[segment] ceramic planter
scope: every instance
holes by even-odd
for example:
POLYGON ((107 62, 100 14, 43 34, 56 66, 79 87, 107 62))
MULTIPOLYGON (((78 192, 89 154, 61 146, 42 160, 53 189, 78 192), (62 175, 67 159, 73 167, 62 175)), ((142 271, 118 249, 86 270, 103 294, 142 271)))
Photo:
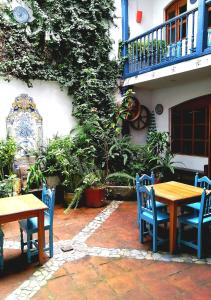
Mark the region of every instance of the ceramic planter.
POLYGON ((91 207, 95 208, 104 206, 105 204, 106 206, 106 192, 105 188, 87 188, 85 191, 85 202, 87 207, 91 207))

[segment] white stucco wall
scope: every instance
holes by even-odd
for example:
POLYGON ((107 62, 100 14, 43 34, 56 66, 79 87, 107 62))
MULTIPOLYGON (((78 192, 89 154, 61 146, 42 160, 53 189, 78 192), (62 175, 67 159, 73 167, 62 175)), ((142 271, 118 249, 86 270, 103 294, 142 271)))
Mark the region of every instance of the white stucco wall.
MULTIPOLYGON (((157 130, 162 131, 170 131, 169 116, 170 108, 185 101, 204 95, 211 94, 211 83, 210 78, 202 80, 192 83, 187 83, 181 84, 173 87, 169 87, 154 90, 150 91, 144 90, 140 88, 136 88, 136 95, 140 102, 149 108, 149 110, 153 110, 157 104, 162 104, 164 108, 163 114, 159 115, 155 114, 157 130)), ((178 164, 179 168, 180 167, 204 171, 204 165, 208 164, 208 159, 203 157, 192 156, 186 155, 175 155, 175 162, 182 162, 184 165, 178 164)), ((141 130, 143 131, 131 132, 134 134, 133 139, 136 142, 141 143, 145 142, 146 134, 146 130, 141 130)))
POLYGON ((129 9, 128 8, 129 12, 128 11, 129 18, 130 38, 132 38, 143 33, 153 27, 153 23, 152 25, 153 19, 153 0, 146 0, 142 1, 138 0, 134 1, 135 0, 130 0, 128 1, 129 9), (136 20, 136 15, 137 9, 143 11, 142 23, 137 23, 136 20))
MULTIPOLYGON (((135 0, 129 0, 129 23, 130 31, 131 33, 130 38, 132 38, 143 33, 148 30, 164 22, 165 20, 165 16, 164 14, 165 8, 173 1, 169 0, 139 0, 133 1, 135 0), (136 19, 136 14, 137 8, 143 11, 143 15, 142 22, 137 24, 136 19)), ((187 9, 190 10, 194 8, 198 5, 198 1, 197 0, 195 4, 191 4, 189 0, 187 0, 187 9)))
POLYGON ((122 13, 121 4, 121 0, 115 0, 115 10, 114 14, 115 16, 114 21, 114 25, 111 26, 110 32, 110 36, 113 42, 113 49, 110 55, 111 58, 118 58, 118 54, 119 42, 121 42, 122 38, 122 13))
POLYGON ((6 119, 8 115, 12 105, 16 97, 23 93, 27 94, 32 97, 36 105, 39 112, 43 118, 43 135, 44 139, 52 138, 55 134, 61 135, 65 135, 69 133, 76 123, 75 119, 71 116, 72 108, 72 104, 71 97, 67 95, 67 91, 64 89, 62 92, 59 86, 56 82, 34 81, 33 84, 33 88, 28 88, 26 84, 22 81, 13 79, 9 83, 1 79, 0 82, 0 138, 6 138, 6 119))
MULTIPOLYGON (((152 93, 150 90, 146 90, 137 88, 134 87, 133 89, 135 92, 135 96, 139 101, 142 105, 146 106, 149 110, 150 112, 152 109, 152 93)), ((146 141, 147 128, 140 130, 135 130, 132 128, 131 127, 130 131, 132 139, 133 142, 137 144, 144 144, 146 141)))

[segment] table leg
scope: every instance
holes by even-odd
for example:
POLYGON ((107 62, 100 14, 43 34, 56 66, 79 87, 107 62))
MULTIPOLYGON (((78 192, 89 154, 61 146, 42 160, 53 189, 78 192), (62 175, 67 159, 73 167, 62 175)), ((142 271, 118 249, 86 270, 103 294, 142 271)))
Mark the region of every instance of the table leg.
POLYGON ((44 262, 44 252, 43 250, 45 237, 44 224, 44 211, 40 211, 38 215, 38 252, 39 262, 41 266, 44 262))
POLYGON ((170 252, 172 255, 175 251, 176 249, 176 241, 177 223, 177 206, 173 201, 169 206, 170 221, 169 238, 170 242, 169 240, 170 246, 169 244, 170 252))

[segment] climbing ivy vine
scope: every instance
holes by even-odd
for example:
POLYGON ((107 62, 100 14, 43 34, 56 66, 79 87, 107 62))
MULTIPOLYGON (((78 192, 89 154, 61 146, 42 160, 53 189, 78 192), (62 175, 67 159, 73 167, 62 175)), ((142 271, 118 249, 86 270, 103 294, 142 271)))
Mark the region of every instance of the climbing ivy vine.
POLYGON ((110 59, 110 54, 112 47, 112 42, 110 36, 110 26, 113 22, 114 0, 25 0, 25 2, 31 12, 31 21, 25 24, 20 24, 15 21, 12 14, 11 1, 5 6, 0 9, 0 39, 2 48, 0 52, 0 76, 9 79, 13 77, 24 80, 29 86, 34 79, 57 81, 62 87, 66 87, 73 96, 73 114, 81 122, 91 114, 96 113, 100 118, 104 119, 111 115, 114 109, 113 92, 118 74, 118 66, 116 61, 110 59))

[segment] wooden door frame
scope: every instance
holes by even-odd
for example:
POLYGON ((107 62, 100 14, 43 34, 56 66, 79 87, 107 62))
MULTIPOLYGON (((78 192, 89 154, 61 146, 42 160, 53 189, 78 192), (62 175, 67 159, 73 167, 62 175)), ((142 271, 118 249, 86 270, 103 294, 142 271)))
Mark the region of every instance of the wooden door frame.
MULTIPOLYGON (((179 15, 179 9, 181 6, 186 4, 187 6, 187 0, 173 0, 169 5, 165 7, 164 11, 165 21, 167 21, 170 19, 167 19, 168 10, 170 10, 172 6, 172 10, 173 12, 175 9, 175 17, 179 15)), ((174 42, 178 42, 180 39, 180 21, 178 20, 174 26, 171 28, 175 28, 176 32, 176 41, 174 42)), ((167 25, 167 42, 169 43, 170 28, 167 25)), ((182 23, 187 22, 186 18, 182 23)))
POLYGON ((208 177, 211 178, 211 104, 209 104, 209 112, 208 125, 209 123, 208 130, 208 177))

